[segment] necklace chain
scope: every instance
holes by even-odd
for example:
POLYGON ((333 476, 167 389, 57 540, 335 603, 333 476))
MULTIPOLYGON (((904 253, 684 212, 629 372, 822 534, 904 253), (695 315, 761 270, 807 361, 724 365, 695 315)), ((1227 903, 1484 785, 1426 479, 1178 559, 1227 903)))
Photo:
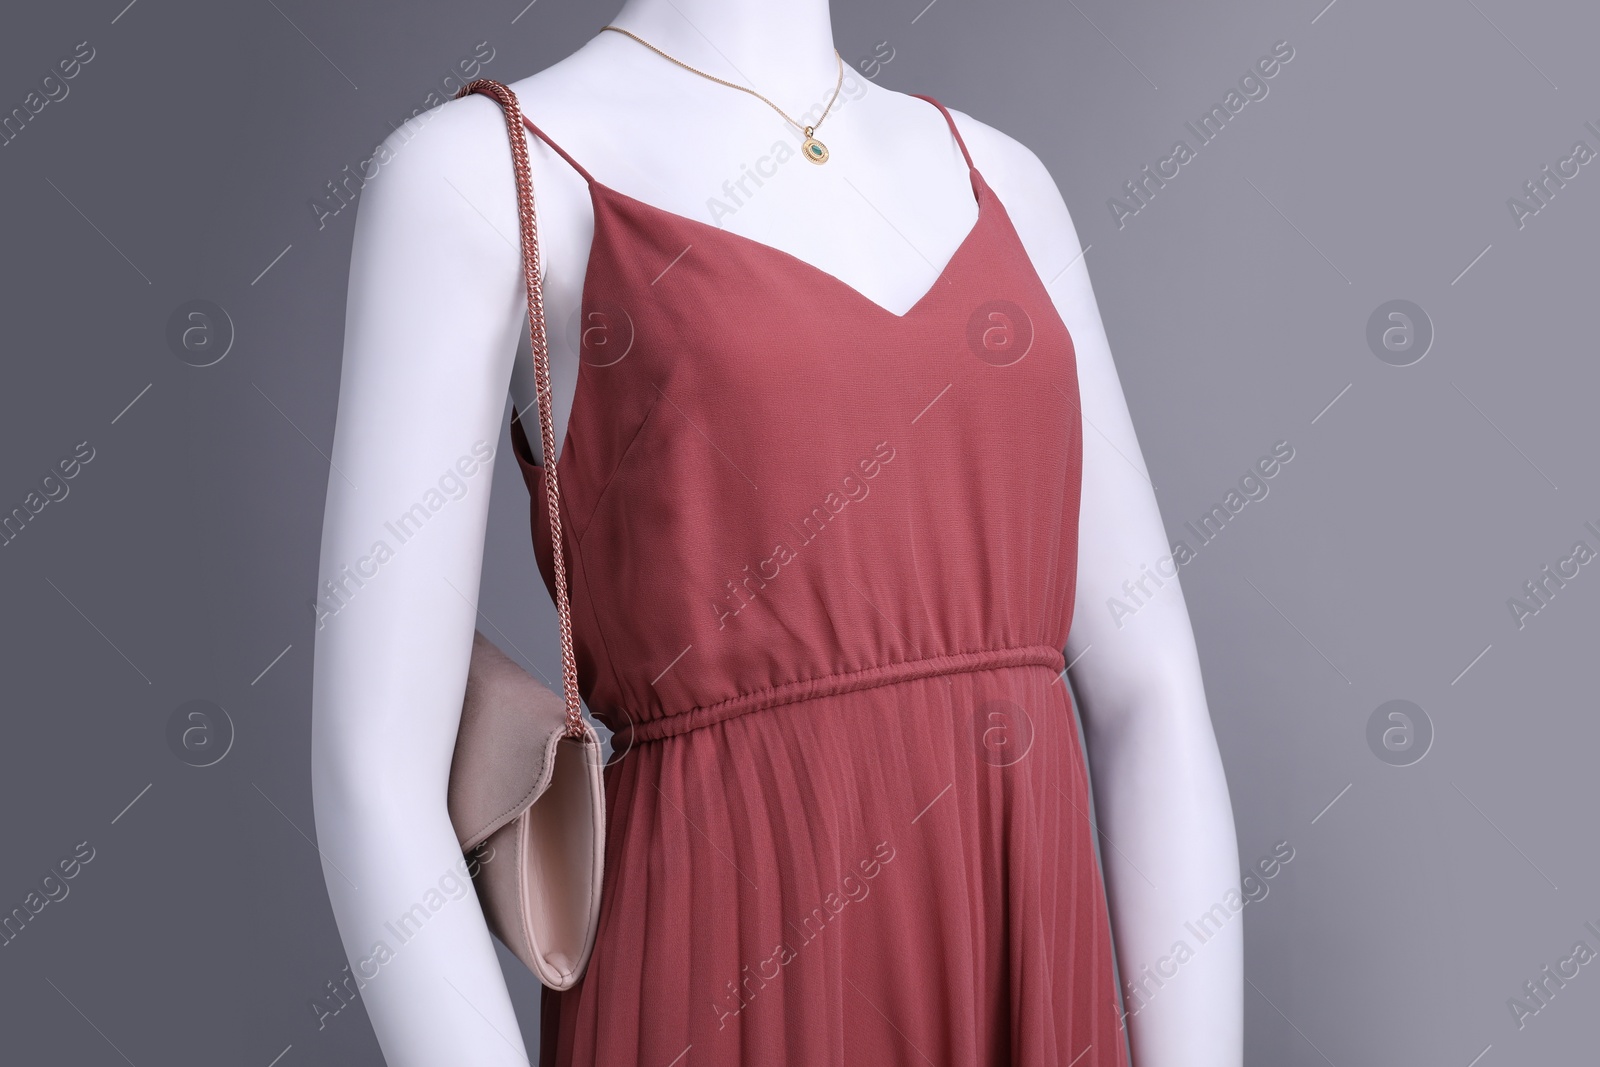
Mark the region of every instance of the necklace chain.
MULTIPOLYGON (((836 101, 842 87, 843 71, 842 58, 835 48, 835 54, 839 67, 838 79, 832 95, 822 114, 814 124, 808 126, 796 121, 769 99, 755 90, 706 73, 674 57, 630 31, 618 26, 608 24, 601 28, 621 33, 633 39, 673 63, 707 79, 754 96, 764 102, 792 125, 803 131, 810 142, 814 130, 822 123, 836 101)), ((824 159, 827 152, 823 149, 824 159)))

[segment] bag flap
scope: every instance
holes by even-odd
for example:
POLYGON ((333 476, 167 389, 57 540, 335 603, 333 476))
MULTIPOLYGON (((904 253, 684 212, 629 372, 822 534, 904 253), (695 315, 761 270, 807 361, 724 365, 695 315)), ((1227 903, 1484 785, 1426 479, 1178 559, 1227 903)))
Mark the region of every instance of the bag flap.
POLYGON ((475 631, 462 711, 448 785, 448 812, 464 852, 477 846, 492 833, 525 811, 549 787, 557 748, 565 729, 566 706, 563 697, 539 682, 482 634, 475 631))

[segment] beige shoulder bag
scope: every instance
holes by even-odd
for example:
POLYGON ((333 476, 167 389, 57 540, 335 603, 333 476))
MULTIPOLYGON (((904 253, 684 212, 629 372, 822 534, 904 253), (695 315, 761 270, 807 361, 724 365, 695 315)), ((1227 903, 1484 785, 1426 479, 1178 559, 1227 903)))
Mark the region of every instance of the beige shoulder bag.
POLYGON ((533 354, 562 653, 564 700, 529 675, 482 634, 476 631, 448 788, 449 814, 464 853, 490 846, 474 859, 474 883, 491 931, 551 989, 568 989, 580 979, 592 952, 597 929, 603 873, 605 820, 601 744, 581 712, 568 602, 550 400, 550 384, 531 173, 519 103, 509 87, 484 78, 467 84, 456 96, 477 92, 495 98, 505 112, 515 170, 531 344, 533 354))

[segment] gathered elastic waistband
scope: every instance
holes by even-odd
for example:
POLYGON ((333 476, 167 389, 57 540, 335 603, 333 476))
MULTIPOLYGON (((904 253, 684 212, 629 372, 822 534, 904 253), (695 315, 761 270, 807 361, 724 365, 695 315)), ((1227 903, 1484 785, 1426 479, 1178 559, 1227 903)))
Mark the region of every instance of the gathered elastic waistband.
POLYGON ((623 724, 612 736, 613 750, 624 751, 632 746, 678 736, 746 714, 788 704, 937 675, 1029 666, 1045 667, 1058 674, 1066 668, 1063 652, 1050 646, 1023 646, 939 655, 791 682, 739 695, 720 702, 649 720, 623 724))

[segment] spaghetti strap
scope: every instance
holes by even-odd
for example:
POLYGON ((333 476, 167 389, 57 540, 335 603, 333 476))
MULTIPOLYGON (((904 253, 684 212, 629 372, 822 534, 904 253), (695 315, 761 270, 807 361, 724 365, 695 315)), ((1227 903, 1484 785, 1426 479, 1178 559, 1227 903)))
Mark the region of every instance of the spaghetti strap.
POLYGON ((523 114, 522 119, 524 125, 571 165, 584 179, 591 186, 596 184, 595 180, 584 167, 580 164, 566 151, 550 138, 523 114))
POLYGON ((963 155, 970 170, 976 171, 976 167, 952 116, 947 108, 932 96, 923 94, 910 94, 931 103, 940 110, 946 120, 952 134, 963 155))

